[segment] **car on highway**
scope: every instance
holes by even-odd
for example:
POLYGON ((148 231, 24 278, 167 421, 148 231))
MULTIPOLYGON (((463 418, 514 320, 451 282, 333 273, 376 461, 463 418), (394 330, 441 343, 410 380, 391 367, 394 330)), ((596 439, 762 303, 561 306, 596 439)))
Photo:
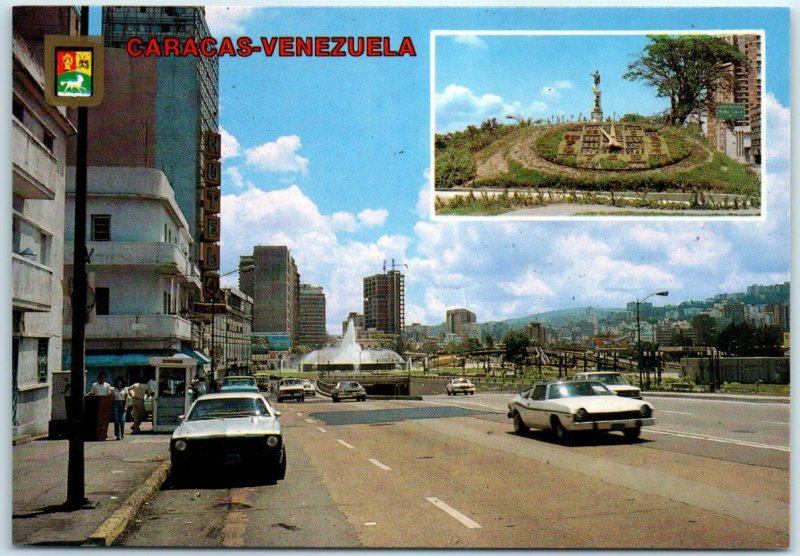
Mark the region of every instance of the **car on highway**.
POLYGON ((512 419, 515 433, 524 435, 532 428, 552 431, 561 443, 568 443, 571 434, 583 431, 605 432, 621 431, 628 440, 634 440, 640 436, 641 427, 657 424, 653 414, 653 406, 646 402, 616 395, 599 381, 556 381, 535 383, 531 388, 513 397, 509 403, 507 416, 512 419))
POLYGON ((586 380, 602 382, 607 388, 619 396, 642 399, 640 388, 634 386, 629 383, 622 373, 610 371, 588 371, 576 373, 571 380, 585 381, 586 380))
POLYGON ((222 379, 220 383, 220 392, 259 392, 258 382, 254 376, 227 376, 222 379))
POLYGON ((332 401, 337 403, 344 399, 354 399, 357 401, 365 401, 367 396, 365 388, 356 381, 346 381, 342 382, 338 382, 331 392, 332 401))
POLYGON ((173 433, 170 442, 170 454, 173 476, 179 479, 191 475, 193 471, 222 468, 250 468, 252 472, 265 474, 265 479, 272 481, 283 480, 286 472, 286 453, 279 418, 280 412, 275 411, 261 393, 241 392, 207 394, 201 396, 193 403, 187 415, 179 417, 180 423, 173 433))
POLYGON ((461 393, 468 395, 474 395, 476 391, 476 388, 470 380, 465 378, 452 378, 445 387, 445 388, 448 395, 455 395, 461 393))
POLYGON ((308 379, 302 379, 301 382, 303 386, 305 395, 310 396, 316 396, 316 389, 313 383, 308 379))
POLYGON ((287 399, 294 399, 303 402, 305 397, 305 390, 300 379, 292 378, 281 379, 277 386, 276 393, 277 402, 281 402, 287 399))

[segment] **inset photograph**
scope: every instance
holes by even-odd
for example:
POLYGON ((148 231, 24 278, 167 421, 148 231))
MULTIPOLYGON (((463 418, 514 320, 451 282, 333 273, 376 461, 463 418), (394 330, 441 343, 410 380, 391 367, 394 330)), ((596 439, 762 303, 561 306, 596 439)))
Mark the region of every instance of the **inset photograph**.
POLYGON ((758 217, 762 215, 762 125, 761 106, 763 33, 753 30, 730 33, 702 32, 593 34, 432 31, 433 216, 471 216, 537 218, 624 216, 758 217))

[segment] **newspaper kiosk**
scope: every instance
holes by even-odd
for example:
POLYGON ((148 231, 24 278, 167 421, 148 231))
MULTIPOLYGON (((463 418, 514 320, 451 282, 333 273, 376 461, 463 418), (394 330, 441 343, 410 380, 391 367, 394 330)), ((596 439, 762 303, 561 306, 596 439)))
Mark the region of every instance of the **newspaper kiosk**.
POLYGON ((172 432, 179 424, 178 416, 186 414, 190 407, 191 401, 189 385, 197 364, 196 360, 188 356, 177 355, 172 357, 155 357, 150 359, 150 365, 155 367, 155 379, 157 386, 157 391, 153 400, 153 431, 158 432, 172 432))

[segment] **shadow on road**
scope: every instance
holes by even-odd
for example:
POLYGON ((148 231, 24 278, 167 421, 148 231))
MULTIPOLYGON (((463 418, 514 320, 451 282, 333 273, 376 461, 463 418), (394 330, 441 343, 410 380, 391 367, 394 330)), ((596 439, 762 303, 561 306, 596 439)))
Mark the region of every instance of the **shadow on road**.
MULTIPOLYGON (((640 438, 633 440, 629 440, 624 437, 622 433, 612 432, 582 432, 571 434, 566 445, 570 447, 591 446, 606 446, 627 445, 646 444, 654 441, 640 438)), ((550 444, 562 445, 551 431, 533 430, 522 436, 550 444)), ((513 431, 507 431, 507 434, 514 436, 520 436, 513 431)))
POLYGON ((179 490, 200 488, 205 489, 225 489, 269 485, 276 485, 277 481, 260 470, 244 471, 237 469, 219 469, 206 472, 197 472, 177 477, 172 473, 162 486, 160 490, 179 490))

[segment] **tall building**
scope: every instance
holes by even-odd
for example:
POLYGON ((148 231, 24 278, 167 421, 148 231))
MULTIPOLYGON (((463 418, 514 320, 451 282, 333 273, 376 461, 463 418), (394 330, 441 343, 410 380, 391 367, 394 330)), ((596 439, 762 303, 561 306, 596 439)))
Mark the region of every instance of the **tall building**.
POLYGON ((446 332, 462 337, 466 337, 463 329, 465 324, 476 323, 476 314, 464 308, 458 308, 456 309, 448 309, 446 312, 446 332))
POLYGON ((13 437, 46 433, 51 416, 51 389, 53 372, 61 370, 62 348, 63 260, 64 254, 66 145, 67 137, 75 134, 76 128, 67 109, 49 106, 44 99, 43 38, 45 34, 77 35, 79 30, 79 14, 74 7, 15 6, 13 10, 11 155, 12 169, 12 291, 11 412, 13 437))
POLYGON ((318 349, 325 346, 327 342, 325 294, 322 287, 305 284, 300 284, 299 295, 299 325, 298 338, 299 344, 304 345, 312 349, 318 349))
POLYGON ((349 321, 353 321, 356 331, 356 337, 361 337, 363 333, 364 329, 364 315, 354 312, 350 312, 347 317, 342 323, 342 334, 343 336, 346 332, 349 321))
POLYGON ((215 323, 213 340, 216 368, 218 376, 232 375, 241 373, 250 367, 251 355, 252 314, 253 299, 236 288, 223 288, 219 299, 225 304, 225 313, 214 313, 215 323))
POLYGON ((530 341, 539 346, 544 346, 546 342, 546 331, 544 326, 539 322, 530 322, 526 328, 526 332, 530 341))
POLYGON ((283 246, 255 246, 253 254, 240 257, 239 289, 253 299, 253 333, 287 335, 290 347, 297 345, 299 338, 299 298, 300 282, 296 264, 287 247, 283 246), (253 270, 244 272, 241 270, 251 266, 253 270))
POLYGON ((400 271, 390 270, 384 273, 363 278, 364 318, 366 328, 376 330, 388 334, 401 335, 404 324, 404 277, 400 271))
POLYGON ((741 162, 751 164, 760 164, 761 158, 761 94, 762 90, 761 75, 762 60, 761 53, 761 36, 756 34, 730 35, 721 37, 725 42, 738 48, 746 56, 747 64, 733 64, 729 69, 735 85, 731 91, 720 90, 716 92, 710 105, 706 125, 706 137, 716 149, 741 162), (716 105, 725 103, 736 103, 743 104, 745 109, 745 119, 733 121, 733 128, 725 121, 718 120, 716 116, 716 105))

